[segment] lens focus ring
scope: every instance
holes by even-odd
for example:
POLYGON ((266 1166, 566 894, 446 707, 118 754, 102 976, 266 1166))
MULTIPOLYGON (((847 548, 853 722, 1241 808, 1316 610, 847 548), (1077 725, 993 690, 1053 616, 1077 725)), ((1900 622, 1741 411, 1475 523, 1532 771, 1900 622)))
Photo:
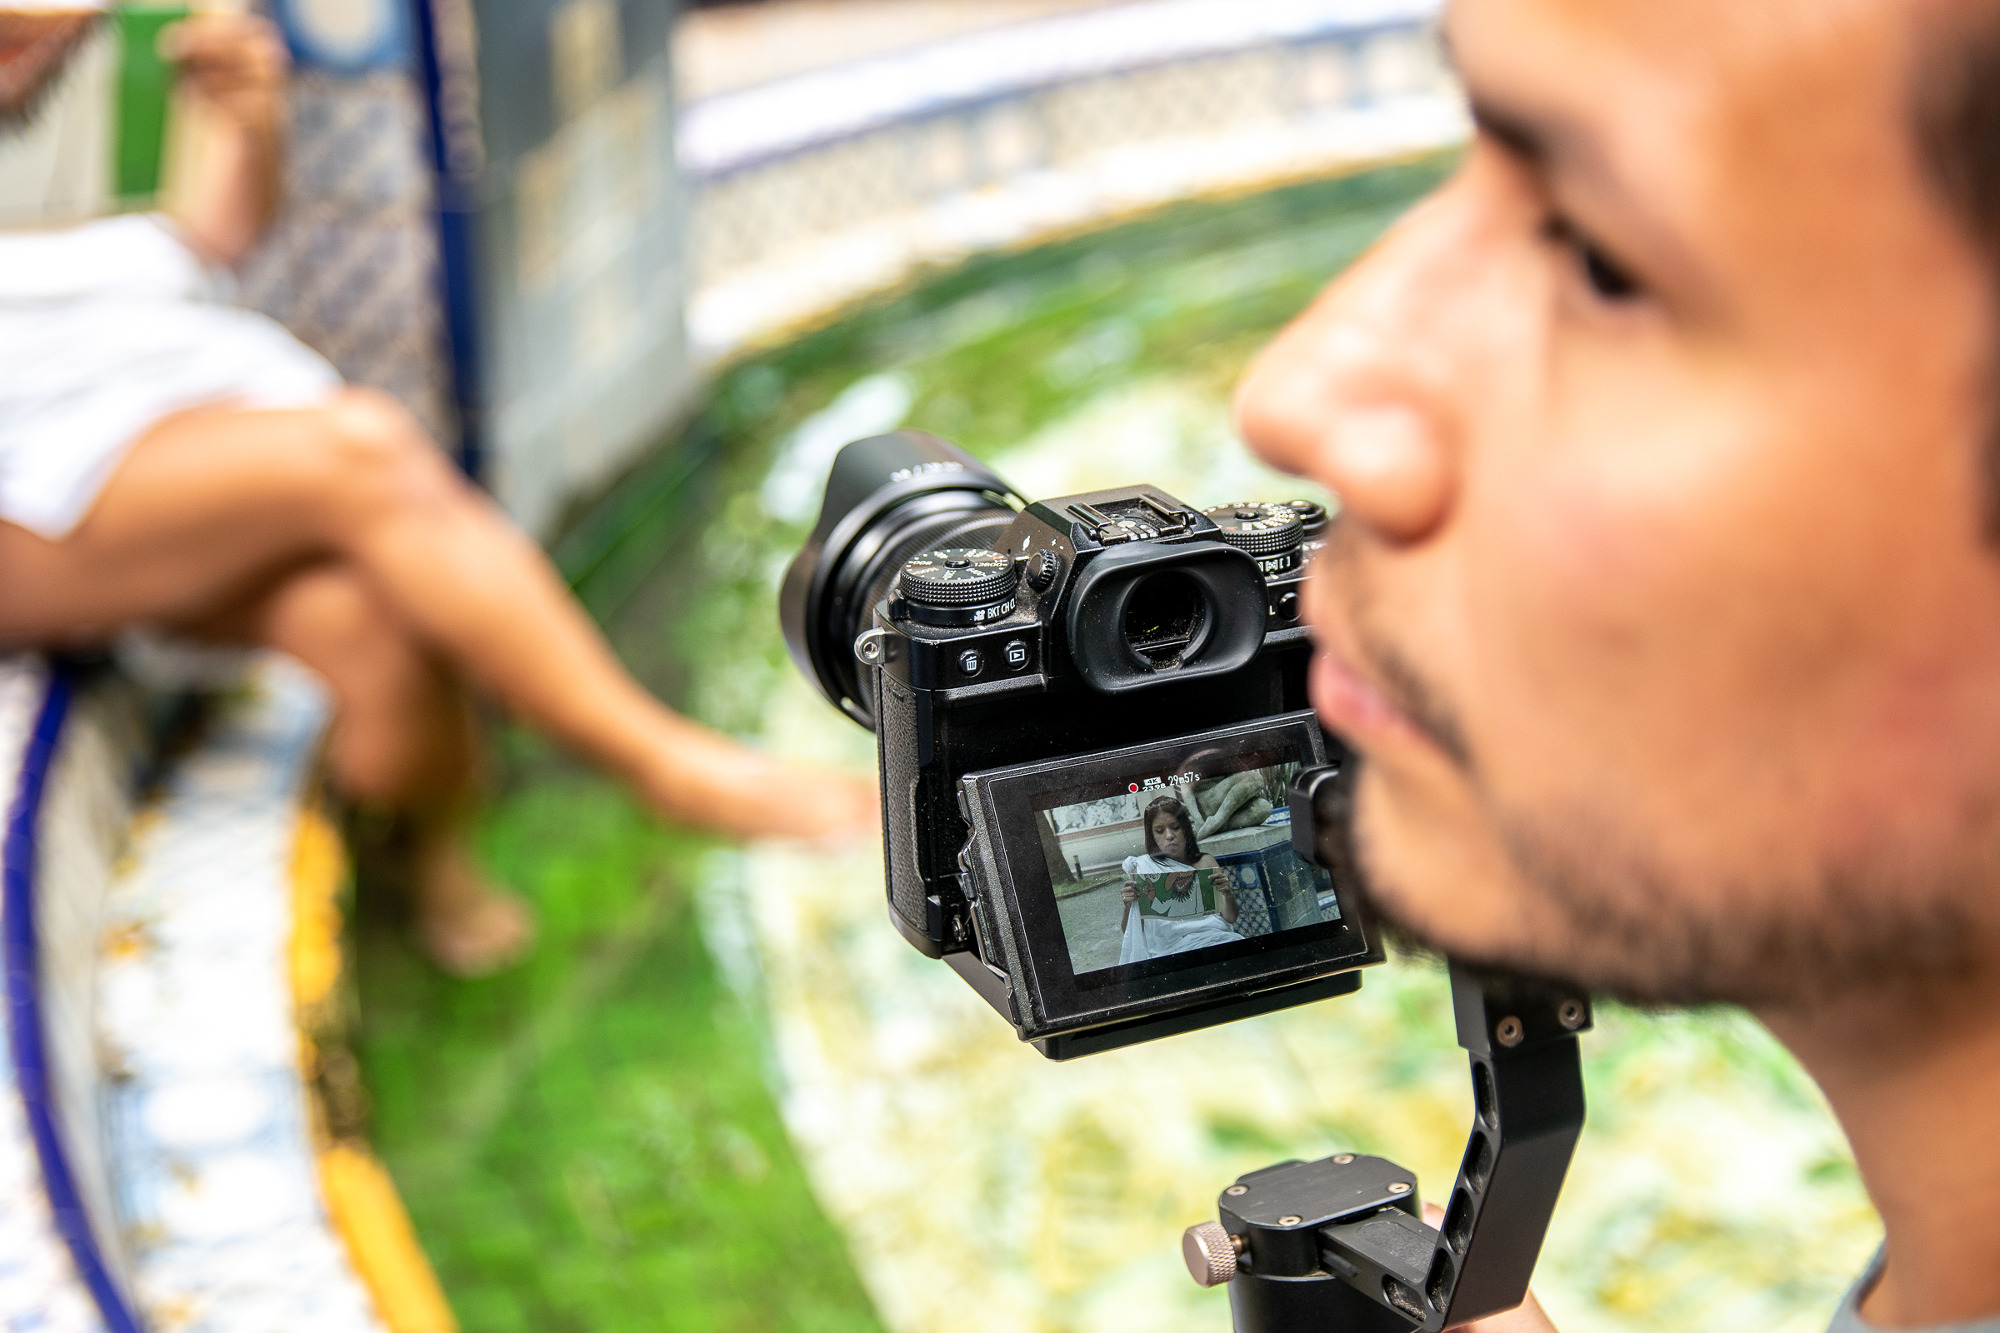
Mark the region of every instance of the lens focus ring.
POLYGON ((904 563, 901 574, 901 593, 906 600, 919 605, 956 608, 992 605, 1009 600, 1018 585, 1018 568, 1008 555, 985 548, 948 548, 926 552, 904 563))

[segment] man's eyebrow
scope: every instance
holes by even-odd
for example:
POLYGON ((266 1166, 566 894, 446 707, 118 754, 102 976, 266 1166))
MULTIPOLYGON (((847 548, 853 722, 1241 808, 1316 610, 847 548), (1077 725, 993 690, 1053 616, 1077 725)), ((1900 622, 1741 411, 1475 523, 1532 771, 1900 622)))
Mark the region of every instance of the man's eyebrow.
POLYGON ((1525 161, 1540 165, 1548 160, 1549 134, 1526 115, 1501 106, 1471 87, 1464 68, 1460 62, 1448 24, 1440 24, 1432 35, 1441 61, 1467 89, 1470 115, 1479 130, 1525 161))
POLYGON ((1566 135, 1526 114, 1475 96, 1470 100, 1470 114, 1479 131, 1528 164, 1540 168, 1549 167, 1566 135))

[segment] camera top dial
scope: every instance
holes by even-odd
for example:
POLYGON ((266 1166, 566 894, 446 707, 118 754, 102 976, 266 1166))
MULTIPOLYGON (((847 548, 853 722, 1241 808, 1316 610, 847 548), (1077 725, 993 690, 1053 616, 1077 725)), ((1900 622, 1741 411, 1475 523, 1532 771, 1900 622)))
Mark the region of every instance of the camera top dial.
POLYGON ((1019 571, 1014 560, 1002 552, 984 548, 954 547, 925 552, 904 563, 899 580, 901 611, 917 623, 947 627, 963 627, 983 624, 1006 617, 1015 610, 1019 571))
POLYGON ((1253 557, 1266 578, 1290 573, 1298 568, 1305 537, 1305 525, 1299 512, 1288 505, 1241 502, 1212 507, 1203 512, 1216 526, 1223 541, 1253 557))
POLYGON ((1295 498, 1284 506, 1298 515, 1304 526, 1304 538, 1309 542, 1323 536, 1329 524, 1329 515, 1325 506, 1314 501, 1295 498))

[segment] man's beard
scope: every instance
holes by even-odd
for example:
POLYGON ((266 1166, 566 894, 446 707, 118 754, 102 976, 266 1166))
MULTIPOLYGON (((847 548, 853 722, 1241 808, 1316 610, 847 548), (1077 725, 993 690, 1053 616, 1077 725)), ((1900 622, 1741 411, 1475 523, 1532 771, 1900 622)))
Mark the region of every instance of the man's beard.
MULTIPOLYGON (((1368 838, 1368 791, 1364 777, 1356 814, 1354 853, 1369 914, 1405 941, 1460 961, 1543 979, 1645 1007, 1725 1004, 1784 1010, 1861 992, 1928 994, 1992 969, 2000 941, 2000 858, 1990 851, 1956 863, 1922 863, 1915 854, 1860 857, 1787 881, 1745 879, 1717 893, 1668 867, 1668 858, 1645 854, 1602 819, 1548 811, 1496 820, 1519 893, 1530 896, 1517 917, 1561 925, 1534 936, 1485 946, 1443 943, 1451 932, 1416 918, 1368 838)), ((1985 827, 1967 840, 1981 849, 2000 847, 2000 829, 1985 827)))
MULTIPOLYGON (((1501 836, 1520 883, 1536 900, 1522 917, 1561 923, 1546 937, 1448 950, 1456 960, 1548 979, 1640 1006, 1689 1006, 1722 1003, 1786 1010, 1864 991, 1917 995, 1947 987, 1995 966, 1995 912, 1975 909, 2000 876, 2000 867, 1931 867, 1868 861, 1828 867, 1795 881, 1746 881, 1723 892, 1699 892, 1660 858, 1636 854, 1584 818, 1546 814, 1501 820, 1501 836)), ((1364 832, 1358 839, 1364 899, 1377 920, 1420 947, 1440 949, 1433 932, 1402 909, 1394 878, 1377 875, 1364 832)))
POLYGON ((30 122, 103 15, 94 11, 31 11, 0 9, 0 131, 16 130, 30 122))
MULTIPOLYGON (((1371 591, 1354 546, 1336 530, 1318 577, 1339 576, 1358 647, 1394 707, 1431 740, 1479 797, 1524 894, 1522 919, 1553 923, 1543 937, 1448 950, 1457 961, 1514 971, 1649 1007, 1725 1003, 1771 1008, 1810 1004, 1861 989, 1929 992, 2000 965, 2000 788, 1963 812, 1941 847, 1888 847, 1820 866, 1794 880, 1745 878, 1714 890, 1716 877, 1699 882, 1603 808, 1504 809, 1495 800, 1459 712, 1419 665, 1371 625, 1371 591)), ((1407 900, 1367 837, 1369 788, 1365 765, 1353 810, 1352 856, 1365 902, 1376 920, 1420 947, 1443 952, 1438 934, 1403 908, 1407 900)))

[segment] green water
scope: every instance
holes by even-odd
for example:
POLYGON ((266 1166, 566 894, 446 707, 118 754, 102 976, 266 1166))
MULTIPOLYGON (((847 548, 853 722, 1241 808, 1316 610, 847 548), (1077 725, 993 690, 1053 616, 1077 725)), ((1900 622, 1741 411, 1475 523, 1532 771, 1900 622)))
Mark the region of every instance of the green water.
POLYGON ((719 979, 696 930, 690 893, 699 861, 712 850, 697 839, 656 827, 611 785, 523 753, 516 781, 488 813, 480 845, 487 863, 535 902, 543 932, 532 959, 503 976, 472 982, 452 982, 421 961, 393 923, 364 922, 360 953, 364 1073, 373 1101, 375 1135, 465 1330, 805 1330, 858 1333, 879 1328, 837 1237, 810 1196, 770 1097, 755 1020, 719 979))
MULTIPOLYGON (((1180 1275, 1173 1239, 1231 1175, 1281 1157, 1355 1148, 1405 1160, 1431 1189, 1449 1179, 1463 1141, 1465 1089, 1440 978, 1422 961, 1390 964, 1356 998, 1068 1066, 1041 1066, 947 974, 901 945, 881 917, 879 868, 866 862, 739 858, 649 823, 619 792, 512 734, 481 844, 490 868, 536 901, 545 929, 535 957, 510 975, 471 984, 442 980, 381 924, 361 936, 362 1053, 379 1143, 466 1329, 964 1328, 968 1301, 1003 1331, 1225 1329, 1226 1307, 1180 1275), (1190 1138, 1142 1145, 1123 1132, 1134 1085, 1170 1101, 1190 1138), (946 1014, 932 1053, 904 1058, 928 1039, 907 1018, 946 1014)), ((865 764, 869 739, 804 694, 775 631, 775 579, 812 518, 810 440, 829 420, 933 429, 992 459, 1029 492, 1150 478, 1199 503, 1300 488, 1258 474, 1229 437, 1228 391, 1249 356, 1446 168, 1435 159, 1238 199, 1183 205, 1101 233, 972 260, 726 371, 689 429, 570 526, 555 555, 627 660, 662 695, 708 721, 788 752, 865 764)), ((1592 1119, 1537 1282, 1566 1333, 1817 1328, 1871 1242, 1873 1222, 1822 1104, 1769 1038, 1735 1014, 1651 1018, 1612 1010, 1586 1048, 1592 1119)))

